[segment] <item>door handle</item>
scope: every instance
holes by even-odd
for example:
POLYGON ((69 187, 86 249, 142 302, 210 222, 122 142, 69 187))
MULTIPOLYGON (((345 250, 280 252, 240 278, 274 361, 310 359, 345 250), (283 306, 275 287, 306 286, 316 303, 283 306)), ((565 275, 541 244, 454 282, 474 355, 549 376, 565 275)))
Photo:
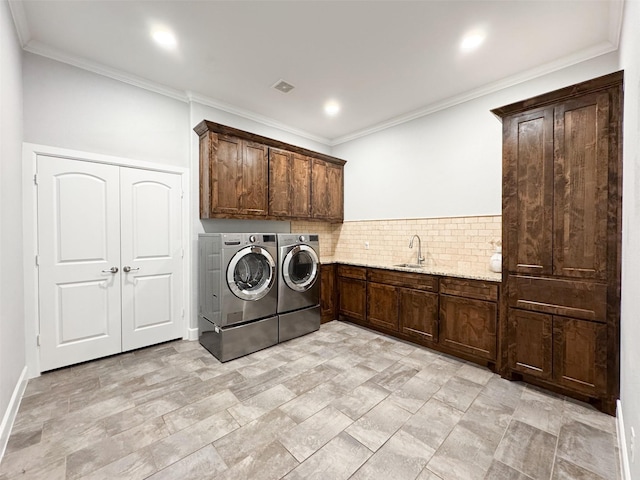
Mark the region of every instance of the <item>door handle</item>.
POLYGON ((102 273, 110 273, 114 274, 118 272, 119 271, 118 267, 116 267, 114 266, 109 269, 105 270, 102 270, 102 273))
POLYGON ((124 272, 127 273, 131 272, 132 271, 137 271, 141 269, 139 268, 133 268, 129 266, 124 266, 123 269, 124 272))

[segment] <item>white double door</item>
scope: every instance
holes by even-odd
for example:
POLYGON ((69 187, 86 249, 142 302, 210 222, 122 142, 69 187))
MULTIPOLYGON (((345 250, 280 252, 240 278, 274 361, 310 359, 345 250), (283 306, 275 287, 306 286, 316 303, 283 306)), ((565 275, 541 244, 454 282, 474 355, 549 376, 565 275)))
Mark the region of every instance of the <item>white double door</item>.
POLYGON ((45 371, 181 337, 183 332, 182 258, 183 254, 181 227, 181 177, 175 174, 45 156, 39 156, 37 161, 38 209, 38 268, 41 371, 45 371))

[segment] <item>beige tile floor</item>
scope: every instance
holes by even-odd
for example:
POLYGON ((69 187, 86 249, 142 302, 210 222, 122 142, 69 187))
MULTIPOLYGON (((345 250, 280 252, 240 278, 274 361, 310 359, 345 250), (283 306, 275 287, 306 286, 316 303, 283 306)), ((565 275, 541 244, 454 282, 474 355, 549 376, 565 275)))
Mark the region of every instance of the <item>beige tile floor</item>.
POLYGON ((485 369, 345 323, 333 321, 311 334, 222 365, 196 342, 176 341, 52 372, 29 381, 5 455, 0 465, 0 479, 212 479, 323 479, 445 480, 462 479, 619 479, 614 419, 576 401, 503 379, 485 369))

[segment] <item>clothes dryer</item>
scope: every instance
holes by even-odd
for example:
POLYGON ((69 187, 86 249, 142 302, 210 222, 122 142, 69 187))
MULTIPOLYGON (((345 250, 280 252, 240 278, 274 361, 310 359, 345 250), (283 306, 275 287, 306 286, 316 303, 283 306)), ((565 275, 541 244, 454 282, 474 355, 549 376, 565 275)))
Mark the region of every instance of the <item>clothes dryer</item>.
POLYGON ((199 339, 201 344, 220 360, 224 362, 276 344, 278 339, 277 294, 277 243, 275 234, 199 234, 199 339))
POLYGON ((306 334, 319 329, 320 325, 320 287, 319 274, 320 270, 319 251, 319 239, 317 234, 278 234, 278 297, 277 308, 279 319, 279 338, 280 342, 306 334))

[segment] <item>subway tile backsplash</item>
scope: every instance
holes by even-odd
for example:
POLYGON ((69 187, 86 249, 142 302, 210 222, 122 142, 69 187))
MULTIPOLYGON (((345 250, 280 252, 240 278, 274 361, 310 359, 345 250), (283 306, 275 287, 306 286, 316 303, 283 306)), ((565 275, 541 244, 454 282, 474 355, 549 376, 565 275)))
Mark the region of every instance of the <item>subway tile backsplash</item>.
POLYGON ((320 234, 320 252, 322 262, 339 261, 382 265, 404 263, 417 263, 417 241, 411 250, 408 244, 414 234, 418 234, 422 242, 422 252, 426 265, 434 269, 473 273, 489 272, 489 260, 495 248, 491 242, 501 241, 501 215, 483 216, 363 221, 348 221, 341 224, 335 224, 301 221, 291 221, 291 232, 311 232, 320 234), (364 246, 368 241, 368 249, 364 246))

